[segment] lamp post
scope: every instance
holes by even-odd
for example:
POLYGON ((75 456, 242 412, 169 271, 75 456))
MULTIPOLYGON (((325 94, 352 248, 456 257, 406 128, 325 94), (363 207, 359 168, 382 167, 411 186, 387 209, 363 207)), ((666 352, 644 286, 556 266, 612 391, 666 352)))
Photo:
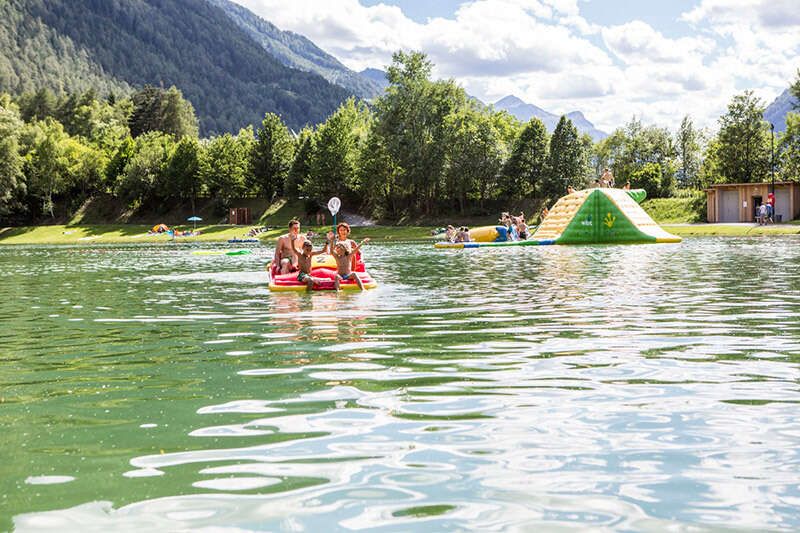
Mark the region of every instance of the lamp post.
POLYGON ((771 191, 774 195, 775 177, 775 172, 774 174, 775 169, 774 158, 774 124, 770 122, 771 138, 771 181, 772 179, 771 191))
POLYGON ((772 205, 770 206, 772 213, 773 220, 777 220, 776 206, 775 189, 775 175, 774 152, 774 124, 770 122, 771 138, 771 157, 770 161, 771 175, 771 187, 772 205))

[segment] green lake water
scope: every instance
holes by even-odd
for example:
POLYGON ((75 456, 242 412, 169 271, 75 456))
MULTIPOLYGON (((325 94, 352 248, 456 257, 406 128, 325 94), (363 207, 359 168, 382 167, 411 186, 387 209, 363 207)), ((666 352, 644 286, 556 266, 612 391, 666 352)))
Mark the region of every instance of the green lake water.
POLYGON ((190 246, 0 247, 0 531, 178 531, 228 528, 232 531, 384 531, 608 529, 638 531, 726 528, 800 530, 800 238, 692 238, 677 245, 546 247, 442 251, 419 245, 367 246, 367 266, 381 287, 361 294, 270 294, 263 268, 271 249, 244 256, 192 255, 190 246))

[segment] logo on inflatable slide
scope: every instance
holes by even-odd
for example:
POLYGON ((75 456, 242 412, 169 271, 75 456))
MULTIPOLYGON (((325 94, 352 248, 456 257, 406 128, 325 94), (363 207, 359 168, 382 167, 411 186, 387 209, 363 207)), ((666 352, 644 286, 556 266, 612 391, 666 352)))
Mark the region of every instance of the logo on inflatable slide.
POLYGON ((603 222, 610 230, 614 224, 617 218, 610 213, 612 212, 608 212, 603 222))

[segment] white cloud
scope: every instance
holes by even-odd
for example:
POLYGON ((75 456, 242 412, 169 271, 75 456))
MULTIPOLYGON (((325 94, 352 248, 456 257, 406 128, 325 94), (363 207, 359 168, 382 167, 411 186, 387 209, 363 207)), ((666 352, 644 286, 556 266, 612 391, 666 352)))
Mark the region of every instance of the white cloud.
POLYGON ((624 62, 629 64, 666 63, 679 63, 696 56, 710 52, 714 47, 715 42, 707 38, 690 38, 668 39, 649 25, 639 20, 636 20, 625 24, 611 27, 603 28, 601 32, 605 44, 614 54, 624 62))
POLYGON ((466 0, 450 18, 432 18, 423 23, 412 21, 397 7, 384 5, 364 6, 357 0, 234 0, 282 28, 303 34, 354 70, 389 65, 392 53, 400 49, 424 51, 435 65, 434 77, 454 77, 468 92, 490 103, 510 93, 555 113, 582 110, 590 121, 607 130, 620 126, 634 114, 644 120, 675 128, 684 114, 690 113, 698 124, 712 127, 732 96, 749 87, 770 101, 789 84, 800 64, 800 0, 699 0, 698 6, 680 16, 688 36, 670 38, 662 29, 637 20, 605 28, 581 15, 579 0, 466 0))

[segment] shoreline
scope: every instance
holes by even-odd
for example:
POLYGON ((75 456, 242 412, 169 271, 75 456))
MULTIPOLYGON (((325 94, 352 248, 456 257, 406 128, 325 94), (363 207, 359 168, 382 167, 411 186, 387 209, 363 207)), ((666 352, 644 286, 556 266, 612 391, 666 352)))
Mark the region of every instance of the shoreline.
MULTIPOLYGON (((229 244, 227 240, 257 238, 260 243, 229 243, 241 245, 271 244, 287 231, 285 227, 274 227, 253 237, 246 235, 250 227, 221 225, 196 227, 201 233, 197 236, 172 238, 167 234, 148 234, 149 226, 139 225, 98 225, 76 226, 55 225, 0 228, 0 245, 64 244, 73 245, 114 244, 133 244, 137 243, 156 244, 184 243, 189 244, 229 244)), ((665 224, 661 226, 665 231, 681 237, 722 236, 767 236, 800 234, 800 224, 778 224, 762 226, 744 223, 732 224, 721 223, 717 224, 701 223, 697 224, 665 224)), ((352 227, 357 239, 368 237, 374 242, 393 243, 409 242, 432 243, 436 240, 431 234, 433 227, 423 226, 376 226, 352 227)), ((319 234, 313 241, 319 245, 324 241, 324 234, 331 227, 312 226, 303 228, 319 234)))

